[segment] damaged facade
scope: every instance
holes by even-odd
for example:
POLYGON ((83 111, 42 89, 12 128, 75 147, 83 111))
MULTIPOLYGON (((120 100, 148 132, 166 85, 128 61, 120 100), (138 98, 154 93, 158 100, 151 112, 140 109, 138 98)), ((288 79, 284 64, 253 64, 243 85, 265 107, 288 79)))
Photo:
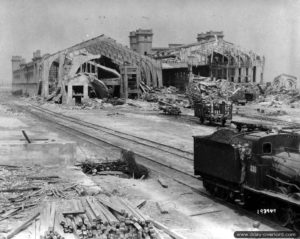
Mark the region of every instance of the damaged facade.
POLYGON ((39 95, 45 98, 59 103, 64 102, 71 104, 78 103, 87 98, 105 98, 109 97, 138 98, 141 93, 141 82, 152 88, 167 86, 175 86, 181 91, 185 91, 190 80, 198 76, 214 79, 225 79, 231 82, 242 83, 263 83, 264 57, 258 55, 251 51, 244 51, 235 45, 224 40, 224 32, 209 32, 198 34, 196 43, 186 45, 178 44, 171 44, 166 48, 152 48, 153 33, 151 29, 145 30, 139 29, 129 33, 130 49, 103 35, 94 38, 53 54, 41 55, 40 51, 34 52, 32 60, 29 64, 20 56, 12 56, 13 86, 13 92, 19 92, 30 95, 39 95))
POLYGON ((190 79, 198 76, 205 77, 209 77, 212 79, 225 79, 231 82, 240 83, 263 83, 263 76, 265 60, 263 56, 260 56, 253 52, 244 50, 230 42, 225 41, 223 32, 210 31, 205 33, 201 33, 197 35, 197 43, 176 46, 167 48, 169 49, 153 51, 151 56, 155 59, 160 59, 162 63, 163 75, 163 83, 167 86, 171 85, 183 90, 187 85, 190 79))
POLYGON ((22 93, 34 94, 39 95, 47 99, 54 98, 58 102, 63 102, 72 103, 79 102, 83 99, 90 97, 104 98, 110 95, 113 97, 137 97, 134 93, 138 91, 139 87, 138 82, 141 80, 151 87, 162 87, 162 78, 160 62, 145 56, 141 55, 118 43, 114 40, 108 37, 102 35, 53 54, 40 55, 40 51, 35 52, 31 63, 27 63, 19 56, 12 56, 13 84, 13 92, 22 90, 22 93), (126 78, 126 81, 122 80, 126 78))

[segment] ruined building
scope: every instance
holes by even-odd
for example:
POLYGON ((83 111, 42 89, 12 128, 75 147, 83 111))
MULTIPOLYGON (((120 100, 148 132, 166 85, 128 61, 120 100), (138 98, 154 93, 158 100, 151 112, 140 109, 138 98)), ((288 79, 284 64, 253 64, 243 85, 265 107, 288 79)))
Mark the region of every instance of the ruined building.
POLYGON ((152 48, 153 34, 151 29, 139 29, 129 33, 130 49, 118 43, 114 40, 104 35, 99 36, 55 53, 41 55, 40 51, 34 51, 32 61, 28 63, 20 56, 12 56, 12 92, 20 91, 24 94, 33 95, 40 95, 48 100, 52 99, 56 102, 66 102, 70 104, 79 103, 85 99, 90 98, 123 97, 138 98, 141 93, 141 80, 149 87, 175 86, 180 90, 185 91, 186 87, 190 80, 198 76, 207 77, 214 79, 225 79, 229 81, 240 83, 259 83, 263 82, 264 58, 251 51, 244 50, 230 42, 225 41, 223 32, 210 31, 198 34, 196 43, 188 44, 171 44, 164 48, 152 48))
POLYGON ((222 31, 211 31, 204 33, 197 34, 197 42, 195 43, 165 48, 164 49, 154 48, 152 52, 152 56, 153 58, 162 62, 163 84, 167 86, 172 85, 184 90, 191 76, 196 76, 209 77, 213 79, 225 79, 232 82, 241 83, 263 83, 263 74, 265 61, 264 57, 257 54, 252 51, 242 49, 238 46, 224 40, 224 35, 222 31))
POLYGON ((40 51, 34 52, 32 61, 27 64, 21 56, 12 56, 12 63, 13 79, 12 83, 14 92, 20 90, 24 93, 40 95, 47 99, 53 99, 58 102, 66 102, 72 104, 76 102, 80 103, 83 100, 91 97, 104 98, 111 96, 115 97, 134 98, 139 97, 139 82, 142 81, 149 86, 154 87, 162 87, 162 83, 161 66, 159 61, 137 53, 108 37, 102 35, 97 37, 52 54, 46 54, 41 56, 40 51))

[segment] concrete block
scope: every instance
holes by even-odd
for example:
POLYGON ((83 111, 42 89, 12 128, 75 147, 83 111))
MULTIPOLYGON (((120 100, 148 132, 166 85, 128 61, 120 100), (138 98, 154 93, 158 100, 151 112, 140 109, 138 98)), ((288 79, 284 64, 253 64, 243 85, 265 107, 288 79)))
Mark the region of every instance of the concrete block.
POLYGON ((76 145, 74 142, 58 141, 40 141, 36 142, 28 143, 24 141, 12 140, 6 141, 0 141, 0 164, 19 165, 31 165, 35 164, 46 165, 70 165, 75 163, 76 157, 76 145))

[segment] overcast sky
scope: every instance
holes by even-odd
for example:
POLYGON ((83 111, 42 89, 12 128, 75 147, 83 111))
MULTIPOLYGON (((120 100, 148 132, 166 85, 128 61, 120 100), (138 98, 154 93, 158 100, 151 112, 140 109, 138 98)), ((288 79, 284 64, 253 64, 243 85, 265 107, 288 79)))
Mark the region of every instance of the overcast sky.
POLYGON ((150 28, 154 31, 153 46, 165 46, 169 43, 190 43, 195 42, 197 33, 213 30, 224 30, 225 39, 247 49, 252 50, 266 57, 265 80, 269 81, 281 73, 294 74, 300 79, 300 0, 182 0, 37 0, 0 0, 0 62, 2 67, 0 73, 0 80, 11 81, 11 55, 21 55, 30 61, 34 50, 39 49, 44 53, 52 53, 93 37, 104 34, 113 38, 122 44, 129 45, 128 35, 130 31, 140 28, 150 28))

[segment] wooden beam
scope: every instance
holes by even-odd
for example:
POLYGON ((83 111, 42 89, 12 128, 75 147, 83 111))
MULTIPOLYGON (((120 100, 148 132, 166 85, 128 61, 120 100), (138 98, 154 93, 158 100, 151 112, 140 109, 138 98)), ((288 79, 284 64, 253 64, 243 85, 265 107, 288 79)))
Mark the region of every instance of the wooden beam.
POLYGON ((17 234, 29 226, 31 222, 37 218, 40 214, 40 212, 36 213, 35 215, 25 222, 18 227, 12 232, 8 235, 7 234, 6 239, 10 239, 14 237, 17 234))
POLYGON ((103 66, 92 61, 88 61, 88 63, 93 65, 97 67, 110 72, 114 74, 118 77, 122 77, 121 76, 116 70, 103 66))
POLYGON ((121 83, 121 82, 120 78, 109 78, 107 79, 101 79, 103 82, 104 83, 107 85, 120 85, 121 83))

